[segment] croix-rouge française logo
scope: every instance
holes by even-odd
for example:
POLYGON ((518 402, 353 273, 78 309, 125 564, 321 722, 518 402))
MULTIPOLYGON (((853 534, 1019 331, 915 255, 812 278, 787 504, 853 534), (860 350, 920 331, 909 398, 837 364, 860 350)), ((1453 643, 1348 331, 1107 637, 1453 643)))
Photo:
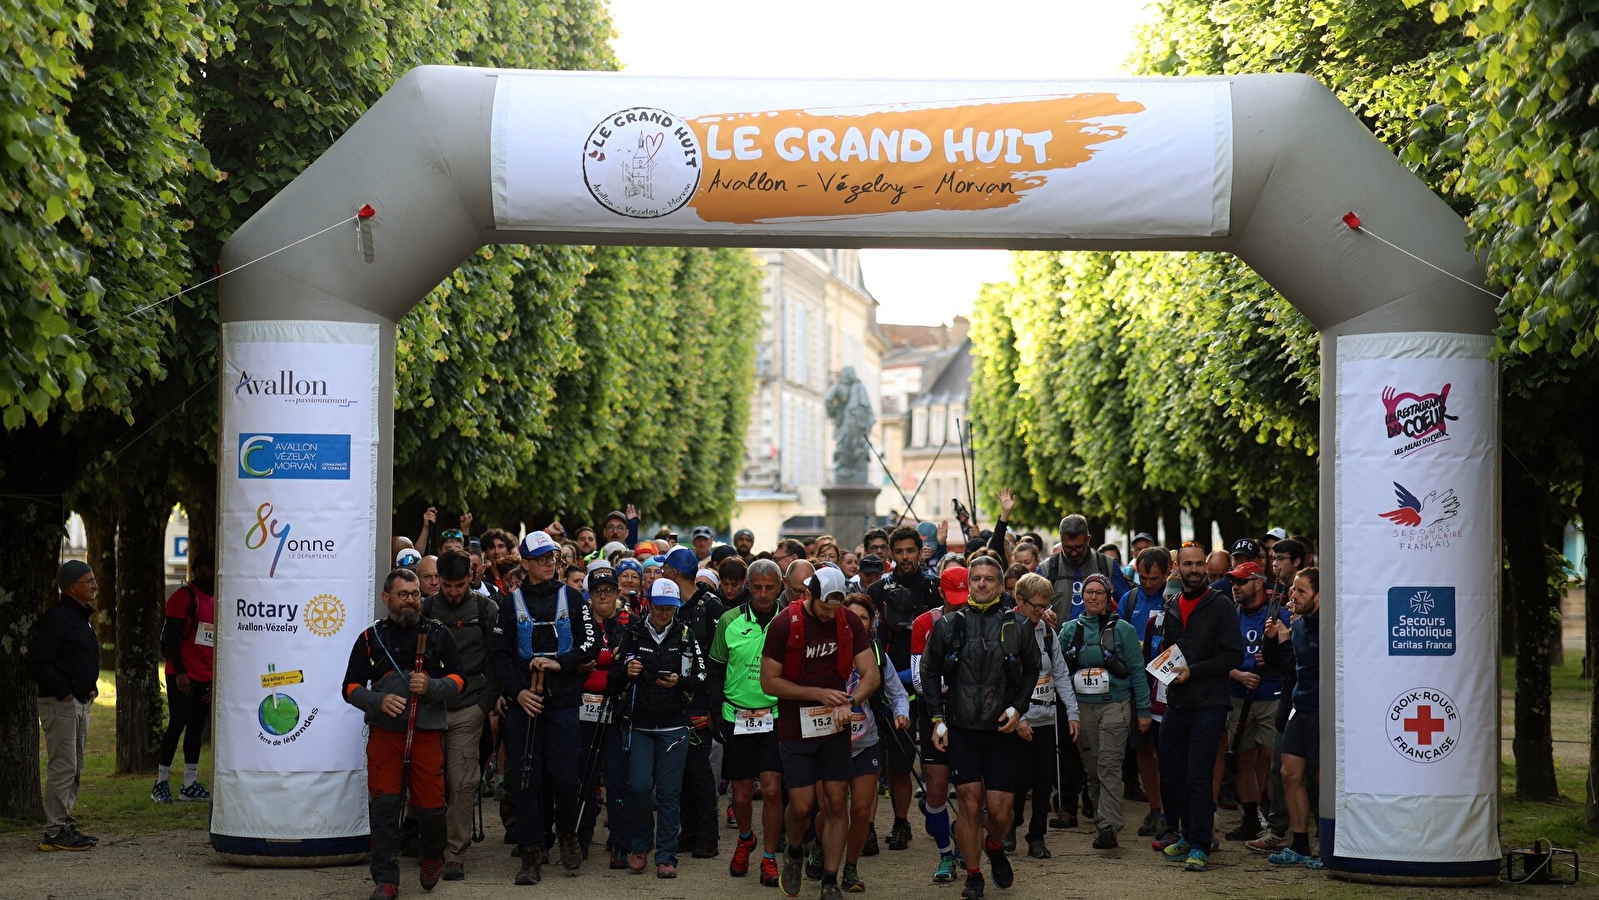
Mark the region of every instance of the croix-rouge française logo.
POLYGON ((1406 457, 1423 448, 1449 439, 1448 422, 1457 421, 1459 416, 1447 415, 1447 403, 1451 385, 1447 383, 1437 392, 1425 394, 1408 392, 1400 393, 1390 386, 1385 386, 1382 395, 1387 433, 1390 439, 1403 438, 1405 443, 1392 451, 1395 457, 1406 457))

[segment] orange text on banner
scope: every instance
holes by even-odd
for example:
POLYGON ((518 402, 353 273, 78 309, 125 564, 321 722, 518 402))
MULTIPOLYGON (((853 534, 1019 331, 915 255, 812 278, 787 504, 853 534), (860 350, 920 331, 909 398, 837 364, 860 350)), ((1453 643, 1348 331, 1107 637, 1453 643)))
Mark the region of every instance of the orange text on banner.
POLYGON ((1012 206, 1048 180, 1049 174, 1088 162, 1097 146, 1124 136, 1126 124, 1103 124, 1106 117, 1136 115, 1144 106, 1109 93, 1087 93, 1032 99, 994 100, 833 113, 803 110, 769 111, 707 115, 689 122, 705 149, 704 170, 690 205, 704 221, 744 224, 793 218, 832 218, 931 210, 988 210, 1012 206))

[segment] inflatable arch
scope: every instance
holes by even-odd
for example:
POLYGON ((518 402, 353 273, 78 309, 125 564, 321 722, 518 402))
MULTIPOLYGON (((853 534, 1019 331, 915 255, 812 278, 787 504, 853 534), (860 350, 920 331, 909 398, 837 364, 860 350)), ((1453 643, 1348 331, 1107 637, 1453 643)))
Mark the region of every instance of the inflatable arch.
POLYGON ((1321 850, 1328 867, 1346 878, 1491 882, 1498 869, 1498 419, 1493 304, 1479 289, 1484 273, 1464 245, 1465 226, 1316 80, 1291 74, 1075 82, 755 81, 430 67, 410 71, 339 141, 231 237, 221 264, 229 271, 344 219, 341 229, 235 272, 220 285, 223 346, 214 848, 239 863, 288 866, 360 857, 367 849, 361 720, 338 690, 351 643, 378 609, 376 582, 389 568, 395 323, 470 254, 485 244, 556 243, 1229 251, 1246 260, 1322 332, 1321 560, 1322 564, 1321 850), (1344 222, 1350 211, 1438 268, 1427 267, 1344 222))

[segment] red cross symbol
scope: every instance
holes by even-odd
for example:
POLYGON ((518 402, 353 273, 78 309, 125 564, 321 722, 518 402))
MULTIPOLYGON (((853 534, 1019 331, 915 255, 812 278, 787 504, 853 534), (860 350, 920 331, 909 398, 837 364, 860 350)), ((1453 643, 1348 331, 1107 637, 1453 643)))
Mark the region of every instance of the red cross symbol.
POLYGON ((1404 730, 1416 734, 1416 745, 1421 746, 1431 746, 1434 733, 1443 732, 1446 727, 1445 720, 1432 717, 1430 705, 1417 705, 1415 717, 1403 719, 1404 730))

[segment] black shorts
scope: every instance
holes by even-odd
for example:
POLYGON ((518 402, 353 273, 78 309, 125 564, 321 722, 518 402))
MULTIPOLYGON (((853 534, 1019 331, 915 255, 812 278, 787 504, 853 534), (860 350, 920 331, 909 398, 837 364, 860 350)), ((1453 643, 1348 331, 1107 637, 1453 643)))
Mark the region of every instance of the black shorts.
POLYGON ((883 759, 883 743, 881 739, 876 743, 852 755, 851 778, 867 776, 876 776, 881 772, 883 759))
POLYGON ((1145 732, 1138 730, 1136 720, 1130 723, 1129 734, 1129 747, 1136 750, 1146 747, 1158 748, 1161 722, 1157 720, 1152 720, 1149 729, 1145 732))
POLYGON ((847 730, 824 739, 798 742, 779 741, 784 788, 795 789, 810 787, 819 781, 845 782, 850 778, 852 767, 850 734, 847 730))
POLYGON ((921 761, 924 766, 933 765, 947 767, 951 764, 947 753, 936 748, 932 739, 933 725, 931 721, 927 716, 923 715, 918 719, 920 742, 920 751, 921 761))
POLYGON ((1319 711, 1302 712, 1294 709, 1289 718, 1283 735, 1282 750, 1283 755, 1293 755, 1305 759, 1310 766, 1319 766, 1319 711))
POLYGON ((1015 792, 1019 737, 1014 734, 1003 734, 996 731, 979 731, 950 727, 948 745, 951 784, 957 786, 982 781, 986 791, 1015 792))
POLYGON ((730 781, 757 780, 761 774, 767 772, 781 773, 783 769, 778 738, 774 727, 774 731, 758 734, 731 735, 725 740, 722 767, 722 777, 730 781))

